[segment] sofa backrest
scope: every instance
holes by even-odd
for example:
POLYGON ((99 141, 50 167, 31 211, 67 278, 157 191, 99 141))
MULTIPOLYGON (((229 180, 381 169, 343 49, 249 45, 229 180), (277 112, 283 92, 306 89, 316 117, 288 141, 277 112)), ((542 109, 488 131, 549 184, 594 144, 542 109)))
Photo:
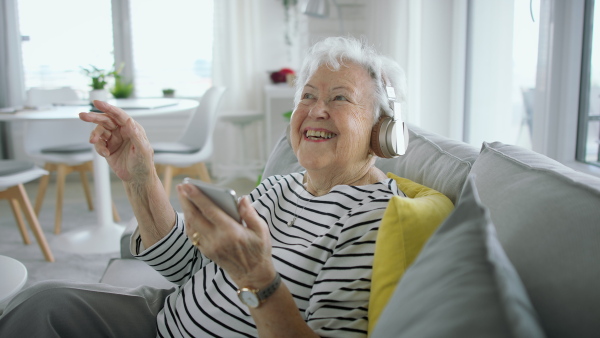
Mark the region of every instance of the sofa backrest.
POLYGON ((544 156, 520 147, 496 143, 484 143, 480 154, 473 166, 472 171, 481 200, 489 210, 492 221, 496 228, 499 240, 522 280, 548 337, 595 337, 600 333, 600 242, 600 179, 578 172, 544 156))
MULTIPOLYGON (((462 142, 449 139, 424 130, 410 124, 409 129, 410 142, 405 155, 392 159, 377 159, 376 166, 386 173, 390 172, 441 192, 448 197, 455 204, 469 172, 479 153, 478 149, 462 142)), ((294 154, 284 132, 278 141, 267 161, 263 174, 263 178, 278 174, 286 174, 303 170, 294 154)))
POLYGON ((385 172, 390 172, 438 191, 447 196, 455 204, 462 190, 464 183, 479 152, 477 148, 459 141, 449 139, 427 131, 411 124, 409 130, 409 145, 405 155, 392 159, 377 159, 376 166, 385 172))

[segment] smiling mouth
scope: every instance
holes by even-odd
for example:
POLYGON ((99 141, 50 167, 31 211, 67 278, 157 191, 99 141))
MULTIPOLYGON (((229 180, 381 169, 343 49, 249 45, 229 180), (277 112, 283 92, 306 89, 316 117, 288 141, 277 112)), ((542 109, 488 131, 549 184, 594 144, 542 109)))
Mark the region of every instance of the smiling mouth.
POLYGON ((305 133, 305 137, 311 140, 321 140, 330 139, 336 136, 336 134, 334 133, 322 131, 311 130, 307 130, 305 133))

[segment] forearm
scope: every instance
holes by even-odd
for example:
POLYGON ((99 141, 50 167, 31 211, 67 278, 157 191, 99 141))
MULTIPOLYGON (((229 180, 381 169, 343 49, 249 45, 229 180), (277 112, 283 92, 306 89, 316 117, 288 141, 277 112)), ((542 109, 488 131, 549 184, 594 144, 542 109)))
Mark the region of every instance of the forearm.
POLYGON ((172 206, 161 182, 157 175, 153 173, 145 181, 135 180, 123 183, 135 216, 137 220, 140 234, 144 247, 148 248, 166 236, 172 229, 176 221, 175 212, 172 206))
POLYGON ((301 316, 296 304, 290 292, 283 282, 275 293, 256 309, 250 309, 250 313, 255 321, 260 338, 261 337, 319 337, 307 324, 301 316))

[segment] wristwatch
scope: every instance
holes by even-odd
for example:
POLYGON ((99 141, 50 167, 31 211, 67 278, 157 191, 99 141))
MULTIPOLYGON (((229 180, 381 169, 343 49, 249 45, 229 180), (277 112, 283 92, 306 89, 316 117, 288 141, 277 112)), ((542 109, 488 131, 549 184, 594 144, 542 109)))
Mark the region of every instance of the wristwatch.
POLYGON ((256 308, 275 292, 281 284, 281 277, 277 271, 274 279, 268 286, 261 290, 257 289, 244 288, 238 289, 237 293, 239 298, 242 303, 252 308, 256 308))

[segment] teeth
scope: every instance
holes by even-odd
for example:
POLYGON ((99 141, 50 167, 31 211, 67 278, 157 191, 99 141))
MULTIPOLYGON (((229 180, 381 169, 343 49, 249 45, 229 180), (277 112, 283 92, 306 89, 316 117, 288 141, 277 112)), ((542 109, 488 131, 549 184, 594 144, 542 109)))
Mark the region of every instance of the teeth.
POLYGON ((330 139, 336 135, 333 133, 322 131, 309 130, 306 132, 306 136, 308 137, 321 138, 330 139))

